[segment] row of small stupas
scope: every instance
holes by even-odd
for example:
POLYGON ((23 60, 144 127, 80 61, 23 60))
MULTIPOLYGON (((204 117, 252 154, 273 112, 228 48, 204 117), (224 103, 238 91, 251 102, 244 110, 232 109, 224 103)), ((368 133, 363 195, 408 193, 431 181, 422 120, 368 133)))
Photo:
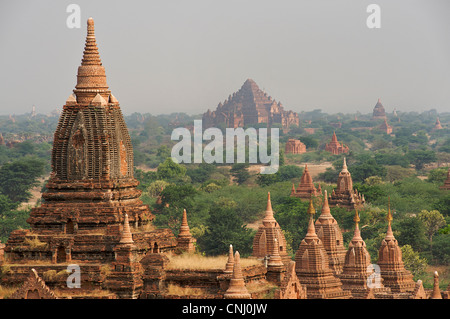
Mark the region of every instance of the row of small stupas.
MULTIPOLYGON (((353 188, 353 184, 351 174, 348 170, 345 157, 344 159, 343 166, 337 180, 337 186, 329 196, 329 202, 332 207, 334 206, 347 208, 348 210, 352 210, 356 208, 361 209, 365 202, 364 195, 360 193, 355 189, 353 188)), ((316 188, 309 172, 307 164, 306 164, 297 189, 293 183, 290 197, 297 197, 308 201, 311 197, 322 196, 321 184, 316 188)))
MULTIPOLYGON (((436 299, 449 298, 449 291, 443 293, 439 289, 438 273, 435 273, 434 291, 426 292, 420 280, 416 283, 412 280, 412 274, 404 267, 401 250, 393 234, 392 227, 392 214, 389 206, 387 219, 388 223, 387 232, 379 250, 377 265, 373 265, 359 228, 359 214, 356 208, 354 218, 355 224, 354 235, 347 250, 344 246, 342 233, 335 219, 331 214, 327 195, 325 190, 321 214, 315 222, 313 217, 315 213, 312 198, 307 212, 310 216, 307 233, 297 250, 295 254, 295 272, 301 286, 296 289, 306 293, 306 299, 429 299, 436 299)), ((286 242, 282 231, 274 216, 269 195, 265 218, 254 239, 253 246, 253 256, 268 259, 267 265, 268 273, 282 280, 283 272, 287 272, 292 262, 285 249, 286 242)))

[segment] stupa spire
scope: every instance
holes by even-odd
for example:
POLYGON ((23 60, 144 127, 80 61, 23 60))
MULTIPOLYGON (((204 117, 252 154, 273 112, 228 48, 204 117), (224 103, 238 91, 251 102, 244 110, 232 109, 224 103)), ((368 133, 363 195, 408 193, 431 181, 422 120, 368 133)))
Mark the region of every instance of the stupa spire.
POLYGON ((321 216, 331 216, 331 213, 328 201, 327 190, 325 190, 324 197, 324 201, 321 212, 321 216))
POLYGON ((388 211, 387 218, 386 218, 388 222, 388 228, 385 239, 393 239, 394 237, 392 229, 392 225, 391 225, 393 218, 390 207, 390 197, 388 197, 388 211))
POLYGON ((98 49, 96 42, 94 21, 91 16, 87 21, 87 33, 84 52, 81 65, 97 65, 101 66, 102 65, 98 49))
POLYGON ((353 241, 356 240, 362 240, 360 231, 359 226, 360 219, 357 208, 355 206, 355 215, 354 217, 355 227, 353 241))
POLYGON ((186 209, 184 209, 183 212, 182 220, 178 237, 191 237, 190 229, 188 224, 187 217, 186 209))
POLYGON ((308 211, 307 211, 310 216, 307 232, 305 239, 308 239, 317 238, 317 235, 315 231, 314 220, 313 216, 315 213, 315 208, 314 208, 312 199, 311 197, 308 209, 308 211))
POLYGON ((131 232, 129 223, 128 214, 125 214, 124 221, 123 231, 121 237, 119 244, 130 244, 134 243, 131 232))
POLYGON ((268 196, 266 209, 265 216, 263 220, 263 224, 266 225, 271 224, 276 222, 273 215, 273 211, 271 203, 270 192, 268 192, 268 196))
POLYGON ((228 258, 224 272, 225 273, 229 273, 229 274, 233 273, 234 261, 233 251, 233 247, 230 243, 229 250, 228 258))
POLYGON ((348 169, 346 161, 346 157, 344 157, 343 162, 342 172, 348 172, 348 169))
POLYGON ((87 21, 87 33, 82 61, 78 69, 76 89, 74 90, 78 103, 89 103, 99 92, 105 100, 108 100, 111 92, 108 90, 108 86, 106 80, 105 68, 102 65, 98 49, 95 35, 94 20, 90 17, 87 21))

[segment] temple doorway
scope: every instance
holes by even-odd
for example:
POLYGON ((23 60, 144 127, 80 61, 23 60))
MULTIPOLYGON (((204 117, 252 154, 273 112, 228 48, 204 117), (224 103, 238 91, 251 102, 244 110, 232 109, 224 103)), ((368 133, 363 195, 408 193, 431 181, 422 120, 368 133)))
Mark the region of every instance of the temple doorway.
POLYGON ((58 246, 57 253, 56 262, 58 263, 62 263, 66 262, 66 252, 64 246, 60 246, 59 248, 58 246))
POLYGON ((74 232, 74 224, 72 220, 70 219, 69 218, 66 224, 66 234, 73 234, 74 232))

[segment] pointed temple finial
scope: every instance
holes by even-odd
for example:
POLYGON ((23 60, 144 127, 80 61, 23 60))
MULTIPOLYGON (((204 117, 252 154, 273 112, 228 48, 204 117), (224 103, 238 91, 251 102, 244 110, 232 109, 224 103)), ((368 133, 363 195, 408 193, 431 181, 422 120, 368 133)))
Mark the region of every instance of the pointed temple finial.
POLYGON ((268 226, 269 224, 273 224, 276 222, 273 215, 273 211, 271 203, 270 192, 268 192, 268 196, 267 203, 266 212, 265 216, 263 220, 263 224, 268 226))
POLYGON ((315 213, 315 209, 313 205, 312 197, 311 197, 309 206, 308 211, 308 213, 310 216, 307 232, 305 238, 316 238, 317 236, 315 229, 314 223, 314 219, 313 217, 315 213))
POLYGON ((118 242, 121 244, 130 244, 134 243, 131 232, 129 224, 128 214, 125 214, 124 219, 124 223, 123 230, 120 241, 118 242))
POLYGON ((348 169, 346 161, 346 157, 344 157, 343 161, 343 165, 342 172, 347 172, 348 170, 348 169))
POLYGON ((229 274, 233 273, 234 261, 233 251, 233 247, 230 243, 229 250, 228 258, 224 272, 229 274))
POLYGON ((74 92, 76 96, 78 103, 89 103, 99 92, 105 100, 109 100, 110 91, 107 84, 106 79, 105 69, 102 64, 96 41, 94 26, 94 20, 90 17, 87 21, 87 33, 83 55, 81 64, 78 68, 77 81, 74 92))
POLYGON ((321 214, 322 216, 327 215, 331 215, 331 213, 328 201, 327 190, 325 190, 324 193, 324 202, 322 208, 321 214))
POLYGON ((313 203, 312 196, 311 196, 308 209, 307 211, 308 215, 309 213, 311 217, 315 214, 315 209, 313 203))
POLYGON ((392 223, 393 218, 390 207, 390 196, 388 196, 388 212, 387 217, 388 225, 391 226, 391 221, 392 223))
POLYGON ((393 218, 392 213, 390 207, 390 197, 388 197, 388 211, 387 218, 386 218, 388 222, 388 227, 385 239, 393 239, 395 238, 393 234, 392 227, 391 223, 392 223, 393 218))

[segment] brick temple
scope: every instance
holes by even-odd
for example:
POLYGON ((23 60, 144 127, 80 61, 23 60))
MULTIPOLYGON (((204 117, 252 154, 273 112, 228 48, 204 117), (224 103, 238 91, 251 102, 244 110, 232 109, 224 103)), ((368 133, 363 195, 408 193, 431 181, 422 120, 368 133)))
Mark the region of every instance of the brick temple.
POLYGON ((285 146, 285 154, 301 154, 306 152, 306 145, 299 140, 295 139, 288 139, 285 146))
POLYGON ((372 119, 376 120, 377 119, 382 119, 386 118, 386 114, 384 106, 381 103, 380 99, 379 98, 373 110, 372 119))
POLYGON ((276 101, 265 92, 261 90, 255 82, 251 79, 247 79, 240 90, 231 95, 223 102, 219 103, 215 111, 208 110, 203 116, 203 128, 224 126, 228 128, 234 128, 254 125, 256 124, 265 123, 269 126, 273 124, 281 124, 283 129, 286 130, 292 125, 299 126, 299 119, 298 114, 292 111, 285 111, 281 103, 276 101))
POLYGON ((307 164, 305 164, 305 168, 303 171, 299 184, 297 188, 296 189, 293 183, 290 196, 293 197, 297 197, 302 199, 303 200, 308 200, 313 196, 320 196, 321 194, 320 183, 318 189, 316 189, 311 176, 308 170, 308 168, 307 164))
POLYGON ((343 163, 343 167, 338 177, 337 183, 337 187, 334 189, 329 197, 329 205, 335 207, 333 206, 343 207, 349 210, 352 210, 356 208, 361 209, 365 202, 364 195, 359 193, 356 189, 353 189, 353 184, 351 174, 348 169, 346 162, 346 158, 344 158, 343 163))
POLYGON ((348 145, 347 147, 346 145, 339 143, 336 135, 334 131, 330 142, 326 144, 325 149, 325 151, 327 151, 335 155, 338 155, 344 153, 348 153, 349 151, 348 145))

